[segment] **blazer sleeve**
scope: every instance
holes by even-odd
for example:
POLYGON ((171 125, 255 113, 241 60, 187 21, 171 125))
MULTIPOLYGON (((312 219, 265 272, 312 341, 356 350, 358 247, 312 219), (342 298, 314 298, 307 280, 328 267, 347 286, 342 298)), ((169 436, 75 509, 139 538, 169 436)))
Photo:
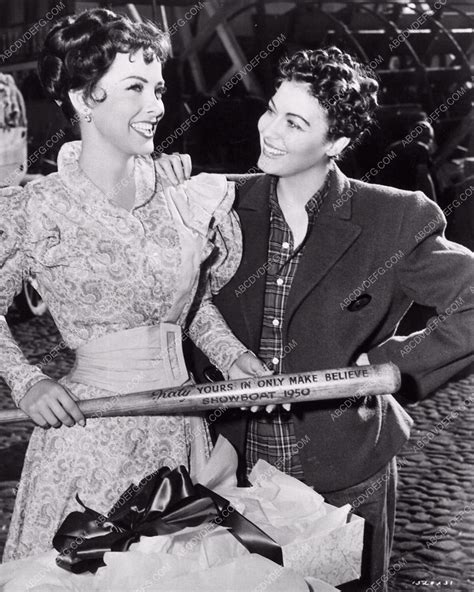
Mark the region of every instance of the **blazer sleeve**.
POLYGON ((471 251, 445 238, 446 219, 440 208, 420 193, 416 193, 414 199, 409 199, 401 226, 401 239, 400 244, 405 255, 397 264, 395 270, 398 284, 409 299, 422 305, 435 308, 437 314, 429 320, 424 329, 407 336, 394 336, 367 353, 371 363, 393 362, 400 368, 403 380, 402 391, 414 394, 417 399, 422 399, 474 361, 474 256, 471 251))
POLYGON ((39 367, 30 364, 17 344, 12 335, 4 316, 12 302, 15 295, 21 291, 23 278, 27 272, 27 263, 25 253, 27 241, 26 206, 26 191, 19 187, 0 189, 0 374, 11 389, 14 402, 18 405, 22 398, 33 384, 48 377, 42 373, 39 367))

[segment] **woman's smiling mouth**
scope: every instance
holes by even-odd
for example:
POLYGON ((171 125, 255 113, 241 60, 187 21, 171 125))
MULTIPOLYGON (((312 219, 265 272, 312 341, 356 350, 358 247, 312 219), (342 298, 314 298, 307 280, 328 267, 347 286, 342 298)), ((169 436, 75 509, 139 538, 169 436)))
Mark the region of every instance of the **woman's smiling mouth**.
POLYGON ((263 140, 262 151, 263 154, 271 158, 275 158, 283 156, 286 154, 286 151, 281 150, 271 145, 265 140, 263 140))
POLYGON ((153 138, 156 128, 156 123, 146 122, 138 122, 130 124, 133 129, 138 133, 144 137, 148 139, 153 138))

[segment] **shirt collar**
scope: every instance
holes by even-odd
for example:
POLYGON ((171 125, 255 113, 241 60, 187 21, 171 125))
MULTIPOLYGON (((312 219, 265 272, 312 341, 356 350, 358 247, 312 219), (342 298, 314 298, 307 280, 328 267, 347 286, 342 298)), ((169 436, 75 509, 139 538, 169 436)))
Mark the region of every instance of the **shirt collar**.
MULTIPOLYGON (((305 205, 305 208, 308 215, 309 223, 312 224, 316 218, 329 192, 331 184, 331 179, 334 173, 334 167, 331 166, 322 185, 312 196, 305 205)), ((278 201, 276 188, 278 179, 278 176, 272 176, 270 190, 270 204, 271 212, 274 214, 282 215, 278 201)))

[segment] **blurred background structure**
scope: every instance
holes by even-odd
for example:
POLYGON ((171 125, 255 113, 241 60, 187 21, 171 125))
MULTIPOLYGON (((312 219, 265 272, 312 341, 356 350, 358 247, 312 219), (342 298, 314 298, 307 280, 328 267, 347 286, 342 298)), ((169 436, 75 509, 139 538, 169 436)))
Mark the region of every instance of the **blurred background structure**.
MULTIPOLYGON (((151 18, 171 33, 173 53, 165 72, 169 89, 166 99, 167 114, 158 131, 157 145, 171 133, 170 150, 191 152, 196 167, 229 172, 245 172, 255 164, 259 152, 255 123, 272 91, 272 80, 279 58, 299 48, 319 48, 334 44, 354 55, 378 75, 381 87, 378 126, 367 140, 343 162, 343 167, 354 176, 361 176, 382 157, 389 146, 405 137, 419 121, 430 117, 434 131, 434 149, 430 159, 437 176, 453 175, 454 166, 463 167, 466 159, 474 156, 471 109, 473 99, 472 74, 474 63, 474 5, 473 1, 433 0, 426 2, 379 1, 375 2, 346 1, 214 0, 198 1, 173 0, 132 3, 120 2, 85 2, 69 0, 0 0, 0 71, 13 75, 26 101, 29 126, 29 148, 30 154, 66 124, 57 108, 44 100, 35 71, 38 52, 49 27, 44 15, 49 11, 53 20, 70 13, 97 6, 108 7, 137 19, 151 18), (211 98, 218 101, 185 130, 179 126, 211 98), (25 43, 26 31, 33 32, 25 43)), ((58 142, 49 153, 30 166, 30 172, 48 173, 54 166, 58 142)), ((433 180, 438 191, 450 183, 444 178, 433 180)), ((68 130, 64 142, 75 130, 68 130)))

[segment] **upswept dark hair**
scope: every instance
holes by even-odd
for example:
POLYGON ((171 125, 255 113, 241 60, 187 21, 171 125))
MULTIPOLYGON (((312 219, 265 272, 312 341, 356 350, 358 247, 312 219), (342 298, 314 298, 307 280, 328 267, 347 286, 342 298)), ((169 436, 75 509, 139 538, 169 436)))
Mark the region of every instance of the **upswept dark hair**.
POLYGON ((162 31, 152 22, 135 23, 123 15, 119 15, 107 9, 91 9, 77 15, 61 18, 49 31, 39 58, 38 67, 40 79, 47 96, 60 103, 63 111, 68 118, 74 116, 75 112, 68 95, 68 91, 83 89, 86 98, 99 102, 105 100, 106 96, 94 97, 93 92, 98 81, 107 72, 118 53, 128 53, 132 54, 143 48, 145 63, 150 63, 154 57, 162 62, 166 61, 170 51, 169 36, 162 31))
POLYGON ((326 49, 296 51, 291 57, 283 59, 279 66, 279 74, 277 78, 277 86, 286 81, 308 83, 310 94, 315 97, 326 111, 329 122, 328 139, 334 140, 340 137, 348 137, 352 142, 359 139, 373 121, 373 115, 377 105, 377 99, 378 83, 369 68, 365 67, 348 54, 335 47, 330 47, 326 49))

